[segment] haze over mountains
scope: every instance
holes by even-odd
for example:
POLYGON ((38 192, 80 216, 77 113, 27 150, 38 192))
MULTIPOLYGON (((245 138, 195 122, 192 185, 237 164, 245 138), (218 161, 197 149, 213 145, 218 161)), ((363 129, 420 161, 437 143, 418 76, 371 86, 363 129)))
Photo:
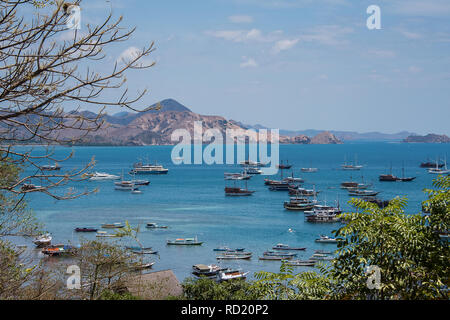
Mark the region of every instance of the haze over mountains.
MULTIPOLYGON (((168 145, 178 143, 171 140, 172 133, 177 129, 187 129, 193 137, 193 122, 198 121, 203 121, 203 131, 212 128, 219 129, 223 134, 228 129, 271 129, 260 125, 247 125, 237 121, 226 119, 220 116, 214 116, 200 115, 191 111, 190 109, 173 99, 166 99, 151 107, 161 106, 160 110, 152 110, 140 113, 130 112, 121 112, 111 115, 104 115, 105 125, 97 131, 91 133, 82 139, 78 144, 97 145, 168 145)), ((400 132, 396 134, 386 134, 377 132, 361 133, 346 131, 304 130, 293 131, 280 129, 280 143, 295 144, 338 144, 344 141, 401 141, 414 134, 409 132, 400 132)), ((98 115, 88 111, 82 111, 83 116, 93 118, 98 115)))

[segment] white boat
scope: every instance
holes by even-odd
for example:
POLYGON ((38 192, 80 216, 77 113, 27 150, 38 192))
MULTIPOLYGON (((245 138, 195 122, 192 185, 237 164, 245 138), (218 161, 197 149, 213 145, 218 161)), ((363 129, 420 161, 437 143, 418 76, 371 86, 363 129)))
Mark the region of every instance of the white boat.
POLYGON ((438 161, 436 161, 436 168, 432 168, 428 169, 428 172, 431 174, 449 174, 450 172, 447 167, 446 159, 445 158, 444 167, 442 169, 440 168, 439 167, 438 161))
POLYGON ((316 239, 315 242, 324 243, 336 243, 339 241, 335 238, 332 238, 324 235, 320 235, 320 238, 316 239))
POLYGON ((313 173, 318 171, 318 168, 301 168, 301 171, 307 173, 313 173))
POLYGON ((161 165, 155 164, 144 164, 141 162, 133 164, 133 168, 130 173, 133 174, 167 174, 169 170, 161 165))
POLYGON ((109 234, 105 231, 98 231, 96 235, 96 237, 102 237, 109 238, 118 237, 117 235, 113 234, 109 234))
POLYGON ((232 270, 228 269, 230 270, 220 271, 218 275, 219 281, 224 281, 236 279, 245 279, 249 272, 245 272, 238 270, 232 270))
POLYGON ((33 242, 36 246, 40 247, 48 245, 50 245, 52 240, 52 236, 51 235, 47 233, 39 236, 34 239, 33 242))
POLYGON ((106 173, 102 172, 96 172, 94 173, 93 173, 89 180, 93 181, 106 180, 116 180, 121 178, 119 176, 106 173))

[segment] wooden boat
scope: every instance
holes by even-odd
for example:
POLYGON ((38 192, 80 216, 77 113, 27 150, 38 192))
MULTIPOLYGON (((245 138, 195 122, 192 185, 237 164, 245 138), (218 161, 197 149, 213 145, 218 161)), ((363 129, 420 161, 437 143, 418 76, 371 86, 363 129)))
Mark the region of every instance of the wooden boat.
POLYGON ((249 191, 251 190, 235 187, 225 187, 225 195, 228 196, 250 196, 256 191, 249 191))
POLYGON ((244 171, 244 173, 224 173, 224 179, 227 180, 249 180, 252 176, 248 174, 244 171))
POLYGON ((41 166, 41 170, 48 171, 56 171, 61 169, 61 168, 58 163, 53 164, 55 165, 47 165, 41 166))
POLYGON ((354 188, 354 189, 358 188, 358 184, 357 182, 349 181, 345 181, 347 182, 342 182, 341 184, 341 188, 344 189, 354 188))
POLYGON ((242 252, 246 249, 244 248, 240 248, 230 249, 229 247, 223 246, 222 247, 214 248, 213 251, 220 252, 242 252))
POLYGON ((114 238, 121 237, 120 235, 112 234, 108 234, 107 232, 103 231, 98 231, 96 235, 96 237, 103 238, 114 238))
POLYGON ((115 185, 118 186, 130 187, 135 186, 140 186, 149 185, 150 183, 150 181, 148 180, 123 180, 119 182, 115 182, 115 185))
POLYGON ((138 246, 126 246, 125 248, 129 250, 137 250, 135 251, 142 250, 152 250, 152 247, 144 247, 142 248, 138 246))
POLYGON ((167 245, 172 245, 189 246, 196 246, 201 245, 204 243, 197 240, 197 237, 193 238, 180 238, 173 240, 167 240, 167 245))
POLYGON ((305 212, 305 213, 309 214, 305 216, 306 221, 309 222, 330 223, 339 222, 340 220, 339 214, 333 210, 314 210, 311 212, 305 212))
POLYGON ((297 256, 297 253, 283 252, 271 251, 267 251, 263 253, 263 256, 268 256, 285 257, 293 257, 297 256))
POLYGON ((252 257, 252 253, 246 252, 248 253, 242 253, 236 252, 230 253, 226 252, 222 254, 217 256, 216 259, 221 260, 239 260, 237 259, 245 260, 249 259, 252 257))
POLYGON ((96 232, 99 230, 95 228, 81 227, 83 228, 77 227, 79 228, 75 228, 75 232, 86 232, 84 233, 92 232, 96 232))
POLYGON ((289 194, 291 195, 304 196, 316 196, 321 192, 319 191, 315 191, 315 189, 308 189, 297 187, 290 186, 289 190, 289 194))
POLYGON ((399 180, 399 178, 391 174, 383 174, 379 176, 379 181, 384 182, 395 182, 399 180))
POLYGON ((289 191, 289 190, 291 186, 288 184, 278 184, 273 185, 270 185, 269 188, 270 191, 289 191))
POLYGON ((341 165, 342 170, 359 170, 363 168, 363 166, 357 164, 357 158, 355 155, 355 164, 347 164, 347 160, 343 165, 341 165))
POLYGON ((435 162, 432 162, 428 160, 426 162, 422 162, 420 165, 421 168, 435 168, 437 166, 439 168, 440 168, 444 167, 444 163, 443 163, 440 161, 439 160, 435 162))
POLYGON ((276 261, 289 260, 290 260, 294 257, 290 256, 262 256, 264 257, 259 257, 259 260, 276 261))
POLYGON ((369 190, 350 189, 349 189, 349 195, 352 196, 360 196, 369 197, 373 197, 379 194, 380 192, 369 190))
POLYGON ((310 258, 310 260, 316 260, 327 261, 335 259, 333 258, 335 257, 331 257, 327 255, 319 254, 313 254, 310 258))
POLYGON ((102 228, 110 229, 123 228, 125 227, 125 225, 121 223, 114 223, 110 224, 106 223, 101 225, 102 228))
POLYGON ((45 247, 42 251, 43 254, 50 256, 59 256, 65 254, 72 254, 74 253, 74 249, 72 246, 60 244, 59 245, 49 246, 45 247))
POLYGON ((289 245, 283 244, 278 244, 274 246, 273 245, 272 249, 277 250, 290 250, 294 251, 299 250, 306 250, 306 248, 304 247, 290 247, 289 245))
POLYGON ((332 238, 325 235, 320 235, 320 238, 316 239, 315 242, 322 243, 336 243, 339 241, 335 238, 332 238))
POLYGON ((246 167, 264 167, 267 165, 261 162, 257 162, 256 160, 256 162, 249 160, 247 160, 242 162, 241 161, 240 165, 246 167))
POLYGON ((39 236, 34 239, 33 242, 37 247, 41 247, 48 246, 50 245, 52 240, 52 236, 48 233, 39 236))
POLYGON ((218 278, 220 282, 238 279, 245 279, 249 272, 244 272, 240 270, 236 270, 228 269, 227 270, 221 271, 218 274, 218 278))
POLYGON ((286 165, 285 163, 284 165, 282 160, 281 163, 278 165, 277 166, 278 169, 289 169, 293 166, 291 165, 289 165, 287 160, 286 163, 286 165))
POLYGON ((228 270, 226 269, 214 264, 208 265, 201 264, 197 264, 192 267, 193 269, 192 275, 193 274, 198 277, 216 277, 220 271, 228 270))
POLYGON ((155 263, 156 262, 152 262, 148 263, 142 264, 137 264, 133 269, 136 271, 144 270, 152 268, 152 267, 155 263))
POLYGON ((402 177, 397 179, 400 181, 403 182, 410 182, 416 179, 416 177, 405 177, 405 169, 403 164, 402 171, 402 177))
POLYGON ((315 204, 318 202, 316 201, 309 201, 308 199, 304 199, 307 201, 301 200, 299 198, 296 198, 292 199, 288 202, 284 202, 283 206, 286 210, 295 211, 305 211, 313 209, 315 204))
POLYGON ((167 226, 161 226, 155 223, 147 223, 146 226, 146 228, 153 229, 166 229, 169 227, 167 226))
POLYGON ((147 249, 141 249, 137 250, 133 250, 131 251, 135 254, 158 254, 158 251, 149 250, 147 249))
POLYGON ((300 267, 302 266, 307 267, 313 267, 316 265, 317 261, 315 260, 285 260, 287 261, 283 261, 286 265, 300 267))

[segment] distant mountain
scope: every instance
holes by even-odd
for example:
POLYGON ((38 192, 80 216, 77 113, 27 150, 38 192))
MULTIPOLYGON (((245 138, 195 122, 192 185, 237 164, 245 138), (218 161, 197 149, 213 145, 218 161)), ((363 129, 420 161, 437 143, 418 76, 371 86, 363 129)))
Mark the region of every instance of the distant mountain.
POLYGON ((408 143, 450 143, 450 138, 445 135, 430 134, 423 136, 415 135, 411 135, 404 139, 403 142, 408 143))
MULTIPOLYGON (((352 131, 342 131, 328 130, 328 132, 334 135, 338 139, 344 141, 401 141, 411 135, 415 135, 415 133, 404 131, 392 134, 381 133, 379 132, 374 132, 360 133, 352 131)), ((313 129, 301 130, 288 130, 280 129, 279 134, 281 135, 293 137, 303 135, 311 137, 317 135, 327 130, 317 130, 313 129)), ((239 125, 248 129, 252 129, 256 130, 263 129, 271 129, 260 124, 254 125, 250 125, 235 121, 239 125)))

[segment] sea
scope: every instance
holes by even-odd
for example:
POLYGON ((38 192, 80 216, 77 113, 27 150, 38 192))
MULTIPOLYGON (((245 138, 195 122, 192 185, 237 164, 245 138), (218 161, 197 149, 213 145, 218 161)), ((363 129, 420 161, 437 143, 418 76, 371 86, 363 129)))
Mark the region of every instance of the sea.
MULTIPOLYGON (((317 250, 333 251, 337 245, 316 243, 315 239, 322 235, 332 235, 332 231, 342 227, 340 223, 310 223, 305 221, 304 212, 286 211, 282 204, 290 199, 287 192, 269 190, 264 184, 264 178, 278 179, 282 175, 270 176, 255 175, 248 182, 248 188, 256 192, 250 197, 225 197, 224 187, 235 183, 224 180, 224 172, 242 172, 240 164, 190 165, 175 165, 171 159, 172 146, 147 146, 113 147, 75 146, 77 147, 55 147, 53 158, 65 158, 73 151, 73 157, 61 163, 63 173, 82 169, 92 159, 96 159, 95 171, 103 172, 132 178, 128 174, 133 164, 141 159, 148 159, 169 169, 168 175, 140 175, 135 178, 150 180, 150 185, 141 187, 142 194, 114 190, 114 181, 83 181, 73 182, 53 190, 59 194, 97 190, 98 192, 72 200, 56 200, 46 194, 31 193, 26 198, 31 209, 47 231, 53 235, 53 243, 79 244, 82 239, 99 239, 119 245, 137 245, 130 239, 96 238, 95 234, 73 232, 75 227, 91 227, 100 228, 103 223, 128 222, 135 227, 140 226, 139 239, 143 245, 157 251, 159 255, 145 255, 145 261, 154 261, 153 271, 171 269, 180 281, 191 276, 192 266, 196 264, 218 264, 224 267, 239 268, 248 272, 251 280, 258 271, 279 272, 280 261, 261 261, 257 258, 278 243, 299 247, 307 247, 306 251, 298 251, 298 259, 307 259, 317 250), (218 261, 213 249, 219 247, 242 248, 253 253, 251 260, 218 261), (166 241, 170 239, 194 237, 203 242, 202 246, 167 246, 166 241), (149 222, 166 225, 168 229, 148 229, 144 226, 149 222)), ((421 213, 421 202, 427 199, 423 189, 432 187, 434 176, 418 166, 425 160, 435 161, 437 157, 444 159, 450 152, 450 144, 417 144, 377 142, 354 142, 337 145, 280 145, 280 159, 292 165, 292 169, 283 171, 283 177, 293 174, 306 180, 303 187, 320 191, 318 200, 329 205, 339 203, 344 212, 351 212, 355 210, 348 202, 350 198, 347 191, 340 188, 340 182, 347 181, 373 183, 372 190, 380 191, 379 198, 386 200, 399 196, 408 198, 407 214, 421 213), (378 175, 391 172, 395 175, 402 176, 402 167, 406 176, 416 176, 413 182, 378 182, 378 175), (364 168, 359 171, 342 171, 341 166, 345 161, 351 162, 355 160, 364 168), (317 173, 303 173, 299 169, 312 166, 318 168, 317 173)), ((15 239, 17 243, 33 248, 32 239, 15 239)), ((33 154, 42 154, 42 147, 33 147, 33 154)), ((307 267, 300 267, 296 271, 312 270, 307 267)), ((33 249, 36 256, 42 256, 39 250, 33 249)), ((244 182, 237 181, 237 186, 245 186, 244 182)), ((34 184, 43 183, 35 179, 34 184)), ((33 173, 28 169, 24 174, 33 173)))

